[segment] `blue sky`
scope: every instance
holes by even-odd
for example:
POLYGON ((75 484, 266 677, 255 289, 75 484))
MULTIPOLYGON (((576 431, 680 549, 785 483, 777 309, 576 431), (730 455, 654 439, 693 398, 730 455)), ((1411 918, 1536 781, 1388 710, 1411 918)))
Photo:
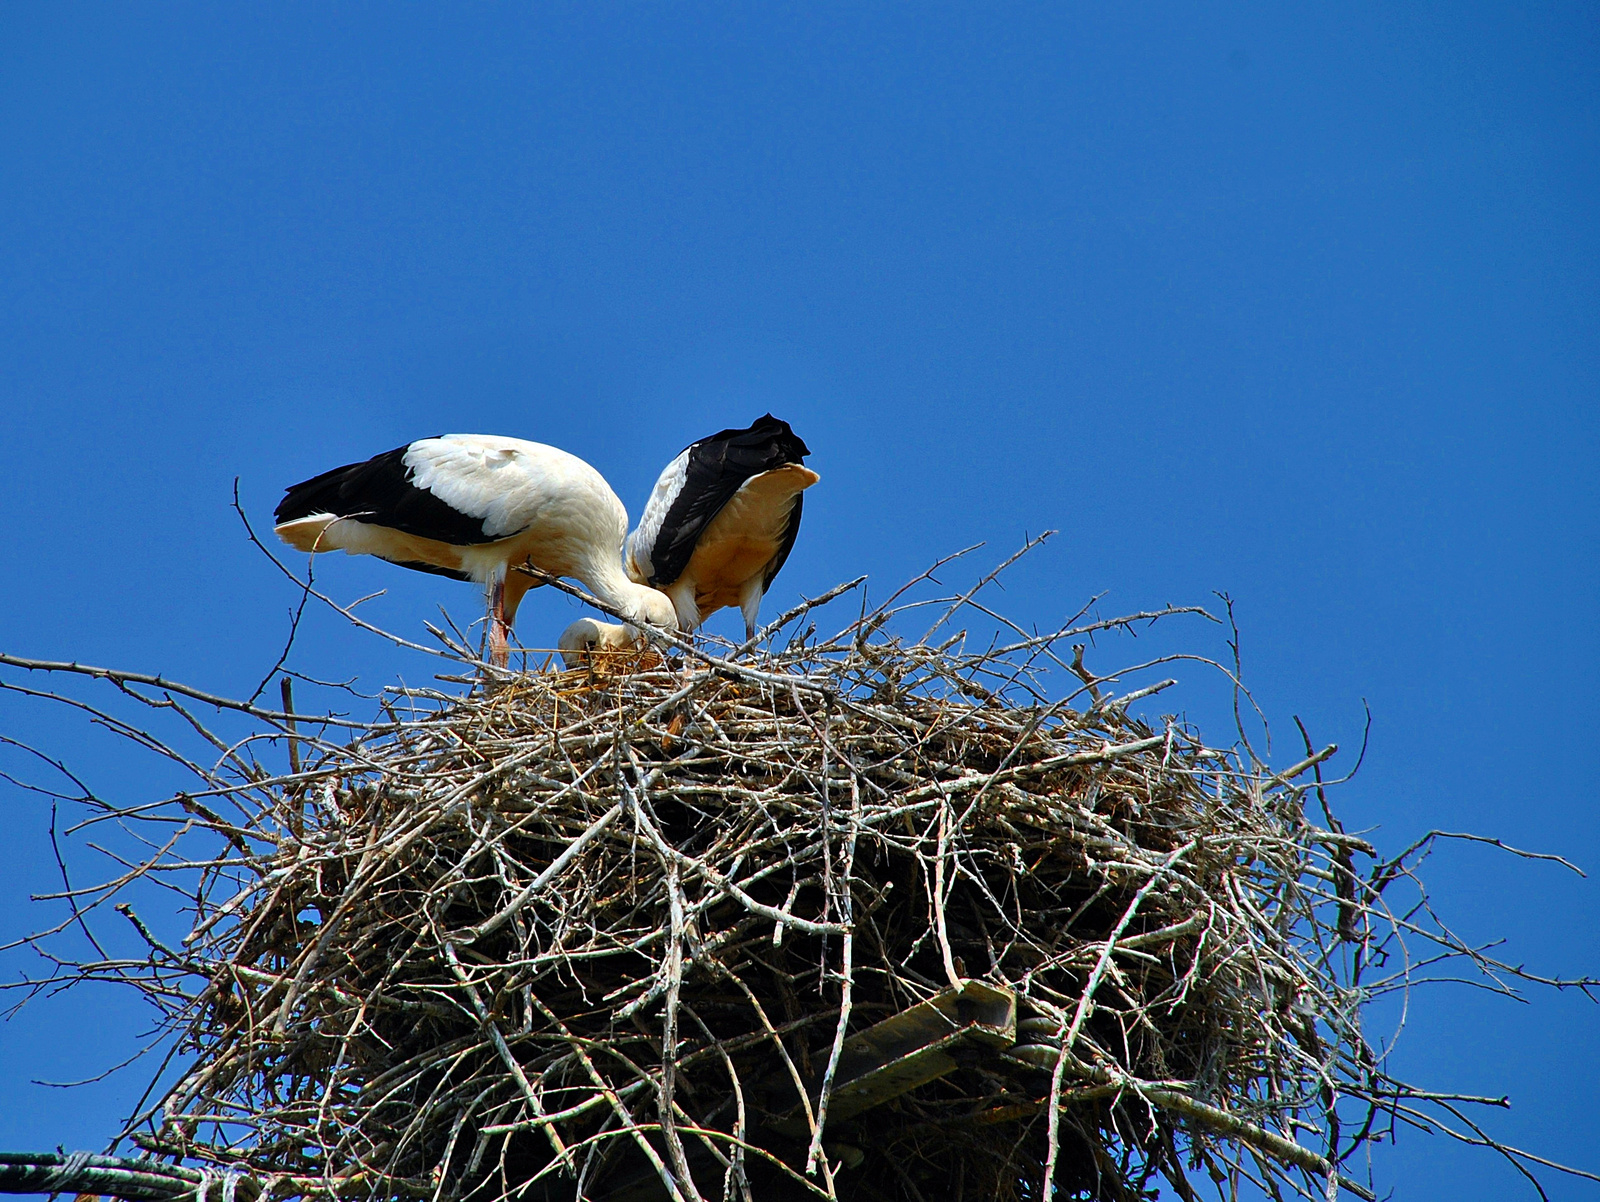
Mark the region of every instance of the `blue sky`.
MULTIPOLYGON (((1359 743, 1365 698, 1374 713, 1368 762, 1341 796, 1347 820, 1393 851, 1430 828, 1477 831, 1600 867, 1596 788, 1583 749, 1597 722, 1597 239, 1600 16, 1588 5, 1244 6, 716 6, 0 6, 0 564, 0 648, 162 672, 222 692, 250 692, 281 649, 293 594, 241 537, 230 489, 263 523, 285 484, 429 433, 478 430, 553 442, 594 462, 636 514, 658 469, 690 439, 772 410, 795 424, 823 478, 767 612, 864 571, 886 590, 948 551, 985 539, 996 557, 1046 526, 1063 533, 1019 570, 1000 603, 1018 621, 1048 625, 1101 592, 1104 613, 1236 598, 1248 675, 1288 754, 1294 713, 1322 740, 1359 743)), ((1491 1127, 1513 1143, 1596 1169, 1600 1127, 1591 1098, 1600 1011, 1579 996, 1534 993, 1524 1005, 1457 989, 1414 997, 1396 1065, 1442 1088, 1513 1096, 1491 1127)), ((92 1075, 130 1052, 144 1016, 129 999, 83 994, 32 1007, 0 1029, 0 1147, 97 1147, 137 1094, 137 1072, 70 1094, 29 1082, 92 1075)), ((1434 903, 1462 932, 1544 972, 1600 974, 1600 885, 1553 869, 1453 846, 1430 862, 1434 903)), ((1501 1198, 1518 1180, 1493 1156, 1411 1136, 1378 1156, 1379 1179, 1409 1198, 1501 1198)), ((33 794, 0 788, 0 934, 38 922, 26 894, 54 886, 45 809, 33 794)), ((162 787, 158 774, 55 713, 0 698, 0 730, 67 756, 102 788, 135 797, 162 787)), ((319 578, 346 600, 385 587, 372 615, 412 635, 441 603, 470 620, 478 603, 462 585, 339 558, 319 578)), ((432 669, 314 620, 299 648, 302 665, 375 683, 432 669)), ((525 642, 565 625, 571 604, 535 593, 518 619, 525 642)), ((1189 714, 1226 739, 1226 716, 1202 680, 1185 681, 1189 714)), ((1550 1178, 1553 1198, 1594 1197, 1593 1186, 1550 1178)))

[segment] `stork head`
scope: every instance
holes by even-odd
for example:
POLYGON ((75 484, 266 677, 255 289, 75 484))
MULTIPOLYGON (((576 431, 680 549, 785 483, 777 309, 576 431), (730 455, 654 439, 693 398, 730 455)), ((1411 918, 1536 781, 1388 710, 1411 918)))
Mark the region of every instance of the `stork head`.
POLYGON ((558 647, 567 668, 583 667, 594 651, 632 651, 637 643, 637 632, 630 626, 600 622, 590 618, 582 618, 570 625, 561 635, 558 641, 558 647))
POLYGON ((636 612, 630 615, 636 621, 644 622, 671 631, 676 631, 680 628, 677 613, 671 600, 666 594, 651 588, 640 588, 636 595, 636 612))

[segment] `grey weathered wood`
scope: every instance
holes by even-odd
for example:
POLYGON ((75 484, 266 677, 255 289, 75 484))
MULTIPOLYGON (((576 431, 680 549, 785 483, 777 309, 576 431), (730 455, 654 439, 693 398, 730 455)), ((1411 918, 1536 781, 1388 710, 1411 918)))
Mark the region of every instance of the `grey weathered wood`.
MULTIPOLYGON (((861 1031, 843 1043, 828 1108, 828 1120, 840 1121, 862 1113, 947 1074, 959 1067, 954 1054, 961 1046, 1004 1050, 1016 1042, 1017 1007, 1013 992, 966 979, 961 984, 861 1031)), ((808 1133, 799 1107, 771 1127, 781 1134, 803 1139, 808 1133)), ((811 1082, 813 1092, 820 1082, 811 1082)))

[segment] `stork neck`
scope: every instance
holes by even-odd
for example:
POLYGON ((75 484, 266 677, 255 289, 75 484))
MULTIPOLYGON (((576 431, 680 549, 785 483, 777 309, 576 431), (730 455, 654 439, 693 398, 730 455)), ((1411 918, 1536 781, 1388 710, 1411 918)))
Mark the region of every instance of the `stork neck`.
POLYGON ((596 596, 631 622, 648 621, 648 604, 651 599, 660 595, 657 590, 630 580, 617 561, 593 566, 587 582, 596 596))

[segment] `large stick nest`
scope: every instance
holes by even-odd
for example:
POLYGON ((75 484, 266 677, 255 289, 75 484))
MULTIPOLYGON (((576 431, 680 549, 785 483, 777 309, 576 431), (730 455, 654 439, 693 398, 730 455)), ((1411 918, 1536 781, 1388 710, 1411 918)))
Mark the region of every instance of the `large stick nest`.
MULTIPOLYGON (((293 772, 270 776, 242 745, 230 745, 206 790, 180 796, 184 837, 226 840, 208 859, 165 835, 145 866, 186 865, 191 928, 179 947, 162 941, 129 911, 150 945, 144 960, 72 964, 79 977, 133 980, 162 1007, 188 1061, 135 1138, 153 1151, 250 1169, 280 1192, 469 1199, 1146 1198, 1162 1179, 1186 1199, 1203 1185, 1227 1194, 1248 1177, 1274 1191, 1369 1193, 1342 1168, 1420 1097, 1389 1079, 1360 1029, 1361 1008, 1400 926, 1383 909, 1382 890, 1409 872, 1402 858, 1357 877, 1353 857, 1373 849, 1308 811, 1328 748, 1275 775, 1243 743, 1214 750, 1181 721, 1134 717, 1132 703, 1172 682, 1122 694, 1056 649, 1068 638, 1134 620, 1088 624, 980 652, 891 636, 895 611, 879 610, 824 640, 798 627, 781 650, 664 662, 657 656, 478 683, 466 693, 392 689, 379 722, 293 727, 293 772), (949 1072, 841 1118, 826 1111, 853 1071, 850 1037, 930 999, 962 998, 972 982, 1017 999, 1016 1029, 1002 1040, 948 1042, 949 1072)), ((281 757, 288 716, 245 706, 266 724, 281 757)), ((1444 954, 1467 951, 1434 930, 1444 954)))

